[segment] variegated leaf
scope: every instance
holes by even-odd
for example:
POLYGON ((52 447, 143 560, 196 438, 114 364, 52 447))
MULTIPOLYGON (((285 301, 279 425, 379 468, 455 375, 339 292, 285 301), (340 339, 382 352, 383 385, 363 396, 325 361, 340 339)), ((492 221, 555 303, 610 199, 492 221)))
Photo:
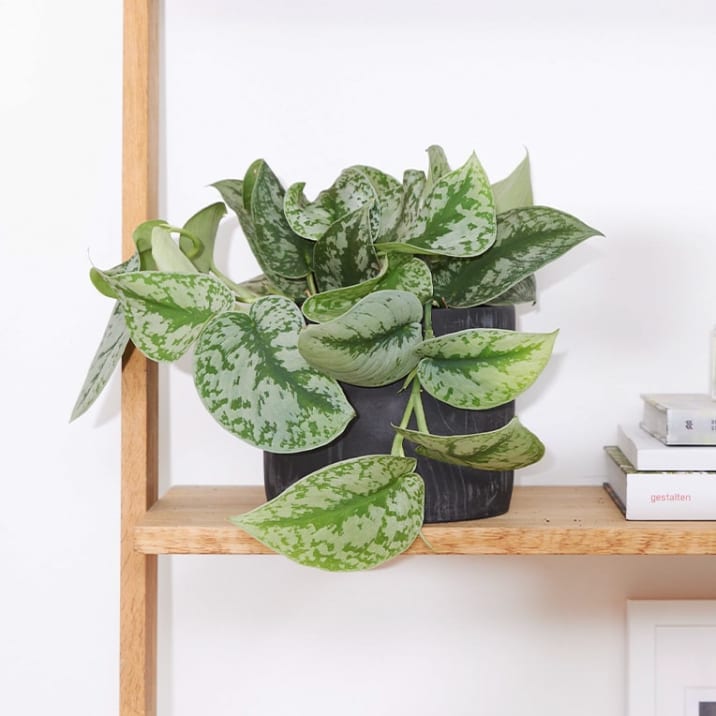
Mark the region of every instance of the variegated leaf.
POLYGON ((220 201, 202 209, 191 217, 184 225, 184 233, 180 236, 179 245, 182 251, 200 272, 209 273, 213 267, 215 242, 219 225, 226 212, 226 206, 220 201), (200 244, 197 251, 190 236, 196 238, 200 244))
POLYGON ((479 410, 493 407, 507 403, 528 388, 535 381, 546 365, 551 355, 557 331, 549 334, 525 333, 499 329, 471 329, 427 340, 416 349, 422 358, 418 366, 418 378, 422 387, 438 400, 458 408, 479 410))
POLYGON ((308 285, 305 278, 290 279, 278 273, 264 255, 267 248, 261 244, 259 235, 255 227, 253 219, 244 206, 243 192, 243 182, 239 180, 223 180, 213 185, 220 193, 227 206, 236 213, 243 232, 254 256, 270 282, 279 292, 296 301, 304 299, 308 291, 308 285))
POLYGON ((162 272, 185 273, 196 273, 197 269, 194 265, 181 250, 178 244, 173 238, 169 229, 161 226, 153 227, 151 238, 151 247, 152 257, 157 267, 157 270, 162 272))
MULTIPOLYGON (((73 409, 70 420, 72 421, 84 414, 92 405, 103 391, 115 369, 119 364, 130 338, 120 303, 116 302, 97 350, 94 356, 73 409)), ((106 282, 104 275, 115 276, 139 270, 140 260, 137 252, 130 259, 104 272, 92 269, 93 284, 95 279, 106 288, 106 295, 117 299, 116 291, 106 282)))
POLYGON ((133 232, 133 239, 139 258, 141 271, 153 271, 158 270, 152 254, 152 245, 151 240, 153 229, 157 227, 163 227, 169 230, 170 226, 165 220, 158 219, 143 222, 137 226, 133 232))
POLYGON ((457 257, 472 257, 483 253, 494 243, 496 235, 496 221, 493 195, 488 178, 474 153, 462 167, 441 177, 428 193, 410 237, 404 242, 376 244, 376 248, 383 251, 393 250, 417 254, 442 255, 457 257))
POLYGON ((234 303, 233 294, 213 277, 198 273, 188 274, 139 271, 140 272, 116 276, 109 276, 105 274, 105 278, 118 294, 132 341, 145 355, 156 361, 174 361, 183 355, 194 342, 207 322, 218 313, 228 310, 234 303))
POLYGON ((376 193, 366 175, 355 167, 350 167, 342 172, 330 188, 321 192, 313 202, 308 201, 303 192, 306 183, 299 183, 290 186, 284 199, 284 211, 287 222, 294 232, 300 236, 315 241, 321 238, 332 224, 346 216, 366 206, 370 207, 375 203, 376 193))
POLYGON ((368 208, 364 207, 346 216, 332 224, 315 244, 314 255, 314 274, 320 292, 329 291, 360 283, 375 276, 379 268, 379 262, 372 243, 369 220, 368 208))
POLYGON ((331 571, 353 571, 373 568, 400 554, 410 546, 417 536, 422 525, 424 506, 424 482, 415 471, 415 459, 383 455, 356 458, 339 462, 306 476, 271 501, 250 512, 230 518, 232 522, 272 549, 303 565, 331 571))
POLYGON ((521 424, 518 418, 514 418, 500 429, 482 433, 466 435, 435 435, 394 426, 395 430, 416 446, 416 451, 419 455, 439 461, 480 470, 495 471, 520 469, 539 461, 544 454, 545 448, 539 438, 521 424))
POLYGON ((492 187, 495 200, 496 212, 499 214, 512 209, 527 207, 534 204, 531 180, 531 173, 529 156, 527 153, 524 158, 508 177, 495 183, 492 187))
POLYGON ((441 177, 449 173, 450 169, 447 158, 442 147, 435 145, 431 145, 427 150, 429 161, 429 167, 427 187, 432 188, 441 177))
POLYGON ((313 322, 320 323, 334 319, 345 313, 361 299, 370 293, 380 290, 401 290, 415 294, 423 305, 432 297, 432 277, 429 269, 425 263, 419 259, 397 254, 393 254, 382 261, 379 275, 357 285, 316 294, 307 299, 302 307, 305 316, 313 322))
POLYGON ((73 409, 70 420, 74 420, 86 412, 97 399, 107 384, 113 372, 120 362, 129 341, 129 333, 124 320, 121 304, 117 302, 114 307, 99 346, 94 356, 73 409))
POLYGON ((370 208, 371 226, 371 231, 374 241, 386 240, 393 236, 401 217, 403 198, 403 189, 401 183, 393 177, 373 167, 362 165, 357 165, 351 168, 360 172, 368 179, 375 193, 375 204, 370 208))
POLYGON ((304 325, 302 314, 293 302, 282 296, 269 296, 256 300, 248 313, 228 312, 216 317, 203 331, 195 349, 194 366, 194 381, 202 401, 211 415, 227 430, 238 437, 264 450, 277 453, 290 453, 308 450, 326 444, 341 434, 355 413, 336 381, 313 369, 300 355, 297 346, 299 332, 304 325))
POLYGON ((424 172, 420 170, 405 170, 403 178, 403 193, 400 220, 396 228, 395 241, 402 243, 406 242, 412 237, 421 233, 417 227, 427 185, 427 180, 424 172))
POLYGON ((489 305, 495 306, 514 305, 524 303, 535 304, 537 291, 536 280, 533 273, 513 286, 504 293, 489 301, 489 305))
POLYGON ((403 377, 414 368, 417 362, 415 347, 420 343, 422 334, 422 306, 416 296, 409 292, 391 290, 372 293, 362 299, 346 313, 332 321, 307 327, 300 335, 298 345, 300 352, 309 363, 326 374, 347 383, 360 386, 373 387, 389 384, 403 377))
POLYGON ((508 211, 498 216, 498 235, 495 243, 485 255, 466 260, 443 261, 433 272, 435 296, 450 307, 469 307, 485 304, 504 293, 514 285, 589 237, 602 234, 574 217, 550 207, 529 207, 508 211))

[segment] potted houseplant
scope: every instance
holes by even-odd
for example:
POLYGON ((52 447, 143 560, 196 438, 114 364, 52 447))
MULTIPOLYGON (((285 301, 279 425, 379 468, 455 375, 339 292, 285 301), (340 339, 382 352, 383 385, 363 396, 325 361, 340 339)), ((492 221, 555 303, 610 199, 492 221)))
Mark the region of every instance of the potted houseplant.
POLYGON ((298 182, 285 189, 264 160, 255 161, 242 179, 215 183, 222 200, 197 212, 180 229, 158 219, 141 224, 133 234, 137 251, 130 260, 108 271, 90 270, 94 286, 117 302, 72 414, 82 414, 98 396, 130 340, 153 361, 173 361, 193 350, 194 379, 202 404, 226 430, 265 451, 267 504, 232 520, 272 548, 302 563, 336 571, 373 567, 408 548, 424 521, 496 515, 508 509, 513 470, 541 459, 543 443, 514 417, 514 398, 532 384, 548 362, 556 334, 530 334, 514 331, 514 303, 535 300, 534 271, 598 232, 557 209, 533 206, 528 157, 505 179, 492 186, 475 154, 453 171, 440 147, 428 149, 429 172, 406 170, 402 183, 373 167, 352 165, 311 202, 298 182), (235 215, 264 274, 236 283, 214 263, 214 245, 219 225, 228 207, 235 215), (457 504, 443 506, 445 487, 457 504), (435 463, 447 465, 447 477, 432 469, 435 463))

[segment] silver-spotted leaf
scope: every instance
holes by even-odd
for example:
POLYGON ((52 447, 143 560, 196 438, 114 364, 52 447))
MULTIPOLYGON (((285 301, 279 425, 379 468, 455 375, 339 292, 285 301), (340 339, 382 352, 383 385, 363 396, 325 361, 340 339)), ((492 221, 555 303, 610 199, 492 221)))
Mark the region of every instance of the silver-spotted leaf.
POLYGON ((475 410, 491 408, 509 402, 533 384, 546 365, 551 355, 557 331, 547 334, 527 333, 498 329, 470 329, 427 340, 418 347, 418 353, 421 357, 417 372, 420 383, 433 397, 454 407, 475 410))
POLYGON ((346 313, 328 322, 309 326, 301 333, 298 343, 299 351, 311 365, 340 381, 359 386, 374 387, 385 385, 404 377, 414 368, 418 360, 415 350, 422 340, 422 305, 413 293, 391 290, 372 293, 362 299, 346 313))
POLYGON ((283 209, 288 224, 295 233, 310 240, 316 241, 321 238, 332 224, 366 206, 371 207, 375 203, 376 193, 364 172, 355 167, 350 167, 342 172, 330 188, 321 192, 313 202, 308 201, 303 192, 306 183, 293 184, 289 187, 284 198, 283 209))
POLYGON ((371 230, 374 241, 385 240, 393 236, 400 220, 403 202, 403 188, 400 182, 393 177, 373 167, 364 165, 357 165, 351 168, 362 173, 370 183, 375 193, 375 202, 370 210, 371 230))
POLYGON ((416 451, 419 455, 439 461, 480 470, 495 471, 520 469, 539 461, 544 454, 545 448, 539 438, 521 424, 518 418, 513 418, 508 424, 496 430, 476 434, 462 435, 435 435, 394 426, 396 431, 416 446, 416 451))
POLYGON ((199 271, 207 273, 212 269, 214 258, 214 250, 217 233, 220 222, 226 213, 226 206, 220 201, 202 209, 191 217, 183 226, 185 233, 180 236, 179 245, 182 251, 199 271), (200 245, 197 250, 190 236, 198 240, 200 245))
POLYGON ((145 355, 156 361, 174 361, 183 355, 195 341, 203 328, 215 315, 230 308, 234 302, 233 294, 213 277, 197 273, 187 274, 152 271, 142 271, 134 273, 104 277, 118 294, 132 341, 145 355))
POLYGON ((372 241, 368 208, 364 207, 334 222, 316 243, 313 256, 315 278, 320 292, 329 291, 357 284, 374 277, 378 273, 379 263, 372 241))
POLYGON ((431 145, 427 150, 429 162, 429 169, 427 187, 432 188, 441 177, 449 173, 450 169, 448 161, 444 151, 439 145, 431 145))
POLYGON ((417 227, 427 185, 426 174, 420 170, 405 170, 403 177, 401 211, 400 220, 396 228, 394 241, 401 243, 408 241, 412 237, 417 235, 421 232, 417 227))
POLYGON ((355 413, 336 381, 311 367, 299 353, 297 346, 299 331, 305 325, 300 310, 291 300, 280 296, 268 296, 259 299, 252 305, 249 313, 227 312, 217 317, 206 327, 197 343, 194 356, 194 381, 201 399, 210 414, 228 431, 253 445, 270 452, 289 453, 307 450, 326 444, 341 434, 355 413))
POLYGON ((537 288, 535 275, 531 274, 510 288, 504 293, 489 301, 489 305, 495 306, 508 305, 514 305, 524 303, 535 304, 537 299, 537 288))
POLYGON ((404 552, 417 537, 423 521, 424 499, 424 482, 415 471, 415 459, 383 455, 375 455, 356 458, 336 463, 304 477, 274 499, 250 512, 230 518, 232 522, 275 551, 303 565, 331 571, 349 571, 371 569, 404 552))
POLYGON ((429 191, 421 208, 411 236, 404 242, 377 244, 378 249, 430 255, 441 255, 457 257, 472 257, 482 254, 494 243, 496 235, 496 218, 493 194, 487 176, 474 153, 462 167, 442 176, 429 191))
POLYGON ((574 217, 550 207, 526 207, 505 212, 497 217, 497 240, 487 253, 472 259, 445 261, 435 268, 433 274, 435 295, 440 302, 453 307, 469 307, 485 304, 500 296, 517 283, 589 237, 602 234, 574 217))
POLYGON ((267 247, 262 244, 252 217, 245 207, 244 202, 244 188, 242 180, 229 179, 220 181, 213 185, 220 193, 227 206, 236 214, 243 232, 256 259, 267 278, 277 291, 294 300, 299 301, 305 298, 308 288, 305 278, 290 279, 279 273, 266 255, 267 247))
POLYGON ((356 285, 316 294, 307 299, 302 307, 305 316, 313 322, 320 323, 334 319, 345 313, 361 299, 370 293, 380 290, 401 290, 413 293, 423 305, 432 297, 432 276, 428 267, 422 260, 404 255, 394 254, 383 260, 378 276, 356 285))

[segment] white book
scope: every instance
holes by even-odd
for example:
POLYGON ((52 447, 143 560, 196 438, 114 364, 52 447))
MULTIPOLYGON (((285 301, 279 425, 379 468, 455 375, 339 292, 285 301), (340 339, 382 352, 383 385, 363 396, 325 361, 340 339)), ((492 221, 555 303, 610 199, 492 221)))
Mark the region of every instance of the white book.
POLYGON ((619 425, 617 429, 617 445, 632 465, 638 470, 683 470, 716 471, 716 446, 674 445, 667 445, 638 426, 619 425))
POLYGON ((637 471, 617 446, 608 446, 604 448, 607 455, 607 481, 604 486, 629 520, 716 520, 716 472, 676 471, 637 471))
POLYGON ((641 396, 644 400, 641 427, 668 445, 716 445, 716 400, 705 394, 662 394, 648 393, 641 396))

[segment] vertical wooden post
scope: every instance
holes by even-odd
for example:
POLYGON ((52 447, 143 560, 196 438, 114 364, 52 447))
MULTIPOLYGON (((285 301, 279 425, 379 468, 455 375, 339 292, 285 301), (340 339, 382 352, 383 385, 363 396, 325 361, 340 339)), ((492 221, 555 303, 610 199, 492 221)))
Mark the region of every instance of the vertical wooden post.
MULTIPOLYGON (((156 716, 156 669, 157 567, 156 556, 144 556, 134 551, 133 532, 136 522, 157 499, 158 471, 157 431, 158 417, 157 366, 131 347, 124 356, 122 371, 122 454, 121 533, 120 638, 120 716, 156 716)), ((135 251, 131 234, 138 223, 157 216, 158 87, 158 0, 124 0, 123 76, 123 190, 122 213, 123 253, 125 259, 135 251)))

